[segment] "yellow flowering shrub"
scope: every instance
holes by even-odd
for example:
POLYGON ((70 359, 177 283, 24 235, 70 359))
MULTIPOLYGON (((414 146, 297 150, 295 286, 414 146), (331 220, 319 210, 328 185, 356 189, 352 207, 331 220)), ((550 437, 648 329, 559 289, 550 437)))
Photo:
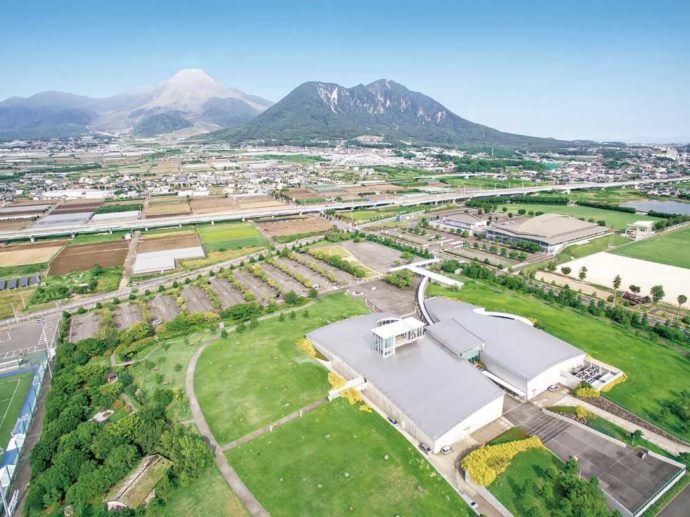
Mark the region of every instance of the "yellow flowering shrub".
POLYGON ((303 352, 312 358, 316 358, 317 353, 312 344, 308 339, 302 338, 297 341, 297 347, 303 352))
POLYGON ((484 446, 468 454, 462 461, 462 468, 467 471, 475 482, 483 486, 488 486, 495 480, 497 476, 507 470, 512 460, 516 455, 529 449, 543 447, 541 440, 535 436, 526 439, 513 441, 495 445, 490 445, 484 446))
POLYGON ((373 410, 368 404, 364 403, 363 404, 359 406, 359 410, 366 413, 372 413, 373 410))
POLYGON ((600 390, 602 392, 607 392, 609 391, 617 385, 627 381, 627 376, 624 372, 622 375, 615 379, 602 386, 600 390))
POLYGON ((575 408, 575 413, 577 417, 582 418, 587 418, 588 414, 587 410, 586 409, 583 405, 577 405, 575 408))
POLYGON ((582 383, 576 388, 575 393, 576 396, 584 399, 591 398, 595 398, 599 396, 599 391, 590 385, 586 383, 582 383))
POLYGON ((343 391, 341 395, 351 404, 349 405, 355 405, 363 401, 361 393, 357 390, 353 388, 348 389, 343 391))
POLYGON ((332 388, 333 389, 338 389, 345 385, 345 380, 339 375, 333 371, 329 371, 328 376, 328 381, 332 388))

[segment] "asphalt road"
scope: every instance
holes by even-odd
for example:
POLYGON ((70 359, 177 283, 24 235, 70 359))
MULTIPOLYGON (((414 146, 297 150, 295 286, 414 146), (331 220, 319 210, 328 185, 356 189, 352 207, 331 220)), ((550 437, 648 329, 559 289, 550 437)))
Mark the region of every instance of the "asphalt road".
POLYGON ((659 513, 659 517, 687 517, 690 513, 690 485, 689 485, 680 493, 659 513))

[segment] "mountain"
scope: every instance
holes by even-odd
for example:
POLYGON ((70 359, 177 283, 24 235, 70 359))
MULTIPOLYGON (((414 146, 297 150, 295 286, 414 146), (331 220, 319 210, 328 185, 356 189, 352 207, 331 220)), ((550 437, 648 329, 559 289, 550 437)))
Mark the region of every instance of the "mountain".
POLYGON ((365 135, 381 136, 388 141, 410 141, 422 144, 445 145, 479 144, 518 147, 528 145, 552 147, 568 144, 562 141, 506 133, 463 119, 433 99, 421 93, 412 91, 397 82, 382 79, 369 84, 347 88, 334 83, 314 82, 303 83, 281 100, 241 127, 213 132, 202 138, 212 140, 271 140, 283 142, 304 142, 309 140, 350 139, 365 135))
POLYGON ((0 103, 0 139, 29 138, 48 138, 73 136, 90 132, 119 133, 130 132, 139 136, 152 136, 192 128, 191 133, 234 127, 250 120, 270 106, 272 102, 236 89, 223 86, 199 69, 184 69, 154 87, 141 88, 130 92, 105 98, 95 98, 63 92, 49 91, 41 92, 26 98, 12 97, 0 103))
POLYGON ((178 112, 166 112, 148 116, 139 121, 133 128, 132 133, 137 136, 146 137, 150 137, 172 132, 192 126, 192 123, 187 120, 178 112))

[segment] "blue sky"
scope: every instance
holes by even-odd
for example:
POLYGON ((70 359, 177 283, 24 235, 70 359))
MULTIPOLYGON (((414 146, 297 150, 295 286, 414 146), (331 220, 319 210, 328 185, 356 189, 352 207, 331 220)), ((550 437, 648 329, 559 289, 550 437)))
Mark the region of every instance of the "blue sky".
POLYGON ((690 2, 685 0, 644 2, 638 0, 561 2, 547 1, 362 1, 356 0, 308 1, 175 1, 41 1, 5 2, 0 13, 0 99, 51 89, 104 97, 163 80, 182 68, 201 68, 222 83, 276 101, 305 80, 325 80, 349 86, 387 77, 431 96, 465 118, 507 131, 565 138, 619 139, 629 141, 690 141, 690 2))

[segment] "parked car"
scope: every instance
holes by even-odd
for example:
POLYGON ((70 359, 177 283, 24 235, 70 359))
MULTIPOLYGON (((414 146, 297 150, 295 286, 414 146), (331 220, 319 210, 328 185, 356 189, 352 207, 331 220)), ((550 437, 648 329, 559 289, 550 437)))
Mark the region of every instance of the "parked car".
POLYGON ((446 455, 452 453, 454 450, 452 446, 449 445, 442 447, 441 450, 440 450, 442 454, 446 455))
POLYGON ((390 416, 387 417, 387 418, 389 422, 393 425, 397 425, 398 423, 398 421, 394 418, 390 416))
POLYGON ((428 455, 432 452, 431 448, 424 444, 425 443, 420 442, 418 445, 418 447, 424 454, 428 455))
POLYGON ((548 387, 548 391, 551 392, 559 391, 560 387, 558 384, 555 384, 548 387))

